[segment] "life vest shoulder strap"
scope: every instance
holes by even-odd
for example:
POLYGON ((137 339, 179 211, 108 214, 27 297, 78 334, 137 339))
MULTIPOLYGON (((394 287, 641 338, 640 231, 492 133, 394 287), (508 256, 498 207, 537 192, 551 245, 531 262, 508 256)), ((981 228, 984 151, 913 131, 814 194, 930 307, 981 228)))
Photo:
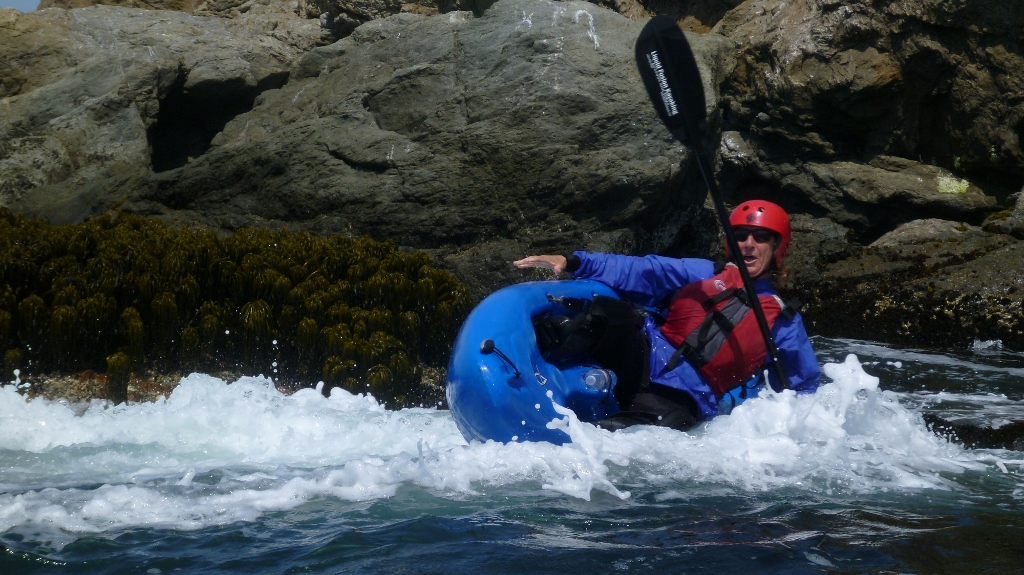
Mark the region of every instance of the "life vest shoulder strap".
POLYGON ((788 319, 791 319, 798 314, 803 306, 803 303, 796 297, 783 300, 781 313, 788 319))
POLYGON ((665 323, 661 327, 662 334, 676 349, 666 366, 668 370, 675 369, 683 357, 706 378, 715 393, 722 394, 749 378, 765 359, 766 347, 752 312, 752 297, 758 298, 770 329, 779 315, 790 318, 796 314, 799 305, 784 300, 774 293, 748 295, 742 284, 739 268, 734 264, 722 266, 722 271, 709 278, 682 288, 676 295, 665 323))

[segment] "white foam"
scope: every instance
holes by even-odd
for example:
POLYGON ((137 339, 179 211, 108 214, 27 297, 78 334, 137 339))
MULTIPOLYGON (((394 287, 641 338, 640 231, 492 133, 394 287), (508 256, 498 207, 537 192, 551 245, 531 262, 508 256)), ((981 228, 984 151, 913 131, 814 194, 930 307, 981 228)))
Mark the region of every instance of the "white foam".
MULTIPOLYGON (((166 401, 115 406, 97 401, 77 410, 64 402, 27 401, 8 387, 0 388, 0 420, 6 422, 0 431, 0 450, 33 454, 33 469, 18 475, 20 483, 62 484, 67 481, 121 481, 173 474, 180 478, 187 467, 199 471, 242 465, 261 467, 292 466, 310 468, 339 464, 365 455, 388 456, 403 452, 414 453, 420 438, 440 446, 464 443, 447 413, 431 409, 387 411, 371 397, 351 394, 336 388, 329 399, 308 388, 286 397, 277 391, 269 379, 248 377, 230 385, 209 376, 195 374, 185 378, 166 401)), ((0 484, 10 483, 6 473, 0 472, 0 484)))
POLYGON ((1020 475, 1020 462, 962 450, 927 432, 919 416, 900 405, 897 394, 882 391, 853 355, 843 363, 824 366, 830 381, 815 394, 766 393, 688 434, 662 428, 640 427, 613 433, 580 422, 570 410, 555 407, 561 416, 549 425, 566 430, 574 442, 563 446, 540 443, 465 443, 447 412, 430 409, 385 410, 371 397, 336 390, 329 399, 310 389, 285 397, 265 378, 245 378, 231 385, 206 375, 189 375, 166 401, 113 407, 101 402, 78 407, 44 400, 27 401, 9 387, 0 392, 0 531, 60 533, 71 539, 81 534, 150 526, 186 530, 255 519, 268 511, 287 511, 315 498, 329 497, 347 501, 369 501, 392 496, 401 485, 415 485, 444 497, 472 497, 503 489, 544 491, 587 500, 600 493, 627 500, 635 486, 661 492, 660 499, 685 498, 696 492, 789 489, 821 493, 866 493, 882 490, 957 489, 957 477, 967 469, 1020 475))
POLYGON ((1003 344, 1001 340, 979 340, 975 339, 972 344, 971 349, 975 351, 1001 350, 1003 348, 1003 344))
POLYGON ((1012 399, 1001 393, 971 393, 942 391, 936 392, 920 391, 900 396, 900 403, 916 410, 940 410, 943 418, 958 424, 963 423, 997 428, 1010 423, 1021 421, 1024 416, 1021 401, 1012 399))
MULTIPOLYGON (((920 363, 926 365, 954 368, 960 370, 966 369, 981 373, 985 372, 1018 377, 1024 376, 1024 368, 1007 367, 990 365, 983 363, 968 361, 964 359, 941 353, 890 348, 880 344, 854 340, 838 339, 834 341, 842 343, 844 348, 855 354, 859 353, 885 359, 894 359, 920 363)), ((997 348, 990 346, 982 346, 974 345, 973 351, 986 351, 997 348)))

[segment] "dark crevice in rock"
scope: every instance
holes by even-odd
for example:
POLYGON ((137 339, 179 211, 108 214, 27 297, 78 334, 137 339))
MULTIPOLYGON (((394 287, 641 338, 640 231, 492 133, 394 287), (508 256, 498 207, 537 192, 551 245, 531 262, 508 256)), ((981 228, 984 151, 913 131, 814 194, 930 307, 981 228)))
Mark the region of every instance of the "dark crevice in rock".
POLYGON ((479 17, 498 0, 437 0, 436 5, 438 13, 449 13, 455 11, 468 11, 473 13, 475 17, 479 17))
POLYGON ((744 0, 689 0, 682 2, 678 0, 588 0, 593 3, 617 12, 634 19, 645 19, 655 14, 667 15, 677 21, 684 29, 699 32, 707 32, 713 27, 731 10, 742 4, 744 0))
POLYGON ((210 81, 185 89, 185 76, 161 99, 156 120, 147 132, 153 170, 158 173, 180 167, 207 152, 214 136, 222 131, 228 122, 239 115, 251 111, 257 96, 265 90, 281 87, 288 81, 288 72, 281 72, 265 78, 255 86, 249 86, 240 78, 223 81, 210 81))
POLYGON ((342 151, 332 147, 328 146, 327 150, 329 155, 343 162, 355 171, 377 174, 382 174, 388 171, 392 166, 386 161, 377 162, 356 160, 350 157, 342 151))

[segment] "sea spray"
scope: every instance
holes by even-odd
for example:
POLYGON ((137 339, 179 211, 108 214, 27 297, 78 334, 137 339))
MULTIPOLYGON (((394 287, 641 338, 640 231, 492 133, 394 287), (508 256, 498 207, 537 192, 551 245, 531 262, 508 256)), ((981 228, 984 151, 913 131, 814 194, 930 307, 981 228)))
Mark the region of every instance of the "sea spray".
POLYGON ((14 532, 23 537, 72 540, 84 534, 157 527, 185 531, 254 520, 270 512, 285 512, 324 498, 352 503, 392 498, 403 486, 415 486, 443 499, 491 498, 503 492, 588 501, 603 498, 628 501, 636 491, 660 493, 662 499, 687 499, 710 491, 752 492, 791 491, 844 497, 881 491, 956 490, 965 471, 985 472, 1001 463, 1009 474, 1020 473, 1012 461, 963 450, 927 432, 919 415, 900 404, 901 394, 883 391, 853 355, 843 362, 824 366, 828 380, 815 395, 763 392, 732 412, 686 433, 646 425, 613 433, 579 421, 572 412, 556 405, 559 416, 551 424, 572 436, 571 444, 474 442, 466 445, 447 412, 431 409, 386 410, 371 397, 334 389, 329 399, 311 389, 284 396, 266 378, 244 378, 230 385, 200 373, 185 378, 166 401, 112 407, 104 402, 76 405, 38 399, 29 401, 8 387, 0 390, 0 485, 0 532, 14 532))

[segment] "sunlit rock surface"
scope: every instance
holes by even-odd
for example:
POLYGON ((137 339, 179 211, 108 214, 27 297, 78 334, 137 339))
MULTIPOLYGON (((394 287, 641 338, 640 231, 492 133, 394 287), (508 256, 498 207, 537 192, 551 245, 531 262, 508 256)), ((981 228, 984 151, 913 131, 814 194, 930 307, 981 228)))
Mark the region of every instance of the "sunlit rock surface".
POLYGON ((201 2, 195 0, 71 0, 40 0, 38 10, 50 8, 57 8, 68 9, 83 8, 96 5, 104 5, 157 10, 172 10, 188 12, 193 12, 201 2))
POLYGON ((249 108, 259 92, 285 84, 294 60, 324 40, 317 23, 291 16, 255 14, 242 19, 201 18, 174 11, 155 11, 101 6, 74 10, 45 10, 26 14, 0 9, 0 142, 0 203, 48 216, 53 222, 78 221, 130 193, 131 183, 120 189, 115 181, 134 182, 158 170, 186 163, 189 157, 201 155, 226 121, 249 108))

